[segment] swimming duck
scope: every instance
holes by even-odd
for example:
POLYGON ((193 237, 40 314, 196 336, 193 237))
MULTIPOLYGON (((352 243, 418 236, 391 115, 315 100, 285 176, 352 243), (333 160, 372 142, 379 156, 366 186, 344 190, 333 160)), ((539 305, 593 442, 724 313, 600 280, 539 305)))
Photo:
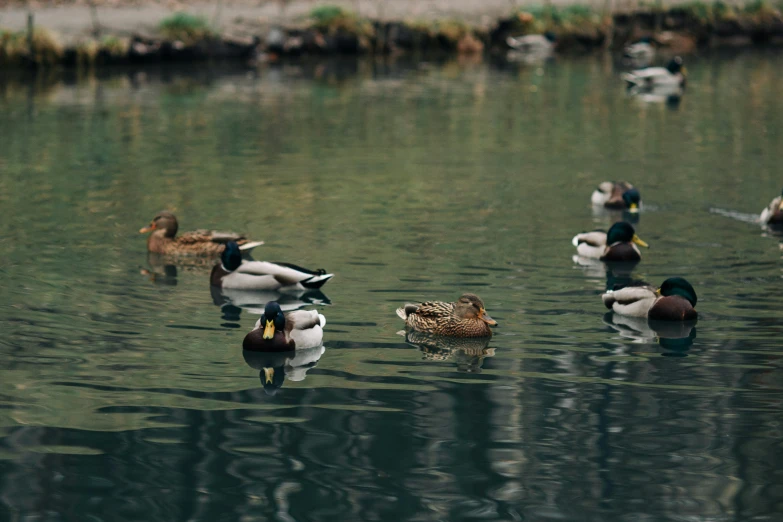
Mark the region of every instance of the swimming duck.
POLYGON ((681 88, 685 86, 687 72, 680 57, 675 57, 669 61, 666 67, 649 67, 633 71, 622 75, 622 79, 626 82, 629 89, 644 89, 648 90, 673 87, 676 88, 681 88))
POLYGON ((483 301, 474 294, 467 293, 462 295, 456 303, 448 303, 437 301, 433 301, 416 304, 407 304, 396 310, 397 315, 406 322, 406 326, 419 331, 439 335, 458 337, 490 337, 492 333, 490 327, 498 324, 486 313, 483 301))
POLYGON ((761 224, 766 225, 783 225, 783 192, 781 195, 772 200, 770 204, 761 212, 760 219, 761 224))
POLYGON ((624 48, 624 57, 636 63, 649 63, 654 59, 656 52, 652 39, 649 37, 644 37, 633 43, 627 44, 624 48))
POLYGON ((310 289, 318 289, 334 276, 322 270, 313 271, 291 264, 260 261, 243 261, 241 248, 236 241, 228 241, 221 255, 221 262, 213 267, 210 278, 210 282, 212 286, 228 289, 249 290, 271 290, 283 292, 310 289))
POLYGON ((649 247, 649 245, 637 236, 632 225, 626 222, 619 222, 612 225, 608 232, 595 231, 578 234, 572 240, 572 244, 576 247, 579 255, 588 258, 598 259, 602 261, 627 262, 632 262, 641 260, 641 254, 637 246, 649 247))
POLYGON ((256 323, 253 330, 246 335, 243 341, 243 349, 270 352, 280 352, 311 348, 321 345, 323 338, 323 327, 326 321, 324 316, 313 310, 297 310, 284 314, 277 302, 272 301, 265 305, 264 312, 256 323))
POLYGON ((557 39, 555 33, 548 31, 542 34, 533 34, 514 37, 510 36, 506 38, 506 42, 509 48, 518 52, 540 54, 552 52, 557 39))
POLYGON ((179 254, 208 256, 220 254, 228 241, 235 241, 239 244, 242 251, 249 251, 264 243, 260 241, 251 241, 241 235, 230 232, 220 232, 208 230, 199 230, 182 234, 177 237, 178 225, 176 217, 171 212, 163 211, 155 216, 148 226, 140 229, 138 233, 150 233, 147 242, 148 251, 159 254, 179 254))
POLYGON ((613 181, 606 181, 599 184, 595 191, 591 194, 591 201, 593 205, 613 209, 626 209, 631 212, 638 212, 641 204, 640 192, 631 184, 625 181, 611 182, 613 181))
POLYGON ((697 316, 696 310, 697 296, 691 284, 681 277, 674 277, 665 280, 659 289, 649 286, 630 286, 618 290, 605 292, 601 297, 606 307, 619 314, 637 317, 645 317, 652 320, 677 321, 695 320, 697 316))

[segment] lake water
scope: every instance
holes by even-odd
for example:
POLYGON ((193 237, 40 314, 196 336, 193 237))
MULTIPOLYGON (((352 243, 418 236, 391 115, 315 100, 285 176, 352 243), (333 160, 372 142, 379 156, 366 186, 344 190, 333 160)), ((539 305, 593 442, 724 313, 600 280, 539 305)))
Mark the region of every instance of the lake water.
POLYGON ((779 154, 783 143, 783 57, 772 50, 687 58, 689 89, 677 107, 625 97, 618 66, 607 57, 561 59, 547 64, 327 62, 249 70, 129 71, 0 78, 0 246, 3 250, 0 355, 0 520, 166 521, 333 520, 771 521, 783 518, 783 305, 781 241, 751 221, 783 187, 779 154), (173 267, 149 257, 139 229, 164 207, 178 214, 181 230, 209 227, 241 231, 266 242, 253 257, 325 269, 336 274, 319 295, 305 295, 327 318, 324 349, 289 371, 276 394, 265 392, 253 361, 243 358, 241 342, 257 318, 256 310, 227 305, 209 291, 208 264, 173 267), (658 284, 671 275, 685 276, 697 289, 698 326, 659 332, 606 314, 599 295, 610 281, 602 265, 582 266, 573 261, 573 234, 610 225, 619 216, 593 212, 588 199, 596 183, 608 179, 629 179, 641 189, 644 205, 636 230, 651 246, 629 277, 658 284), (395 307, 421 299, 455 300, 463 291, 477 292, 500 325, 489 344, 406 343, 395 307))

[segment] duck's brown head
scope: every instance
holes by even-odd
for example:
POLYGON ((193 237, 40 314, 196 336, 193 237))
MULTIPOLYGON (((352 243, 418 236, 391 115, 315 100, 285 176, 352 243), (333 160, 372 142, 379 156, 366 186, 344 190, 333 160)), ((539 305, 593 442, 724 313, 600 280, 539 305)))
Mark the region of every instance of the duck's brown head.
POLYGON ((164 231, 163 237, 174 238, 178 229, 178 223, 176 217, 171 213, 167 211, 161 211, 154 217, 149 226, 140 229, 138 233, 144 233, 153 232, 161 230, 164 231))
POLYGON ((488 315, 485 310, 483 301, 476 294, 467 293, 462 295, 456 304, 455 311, 458 318, 463 319, 478 319, 492 326, 497 325, 497 322, 488 315))

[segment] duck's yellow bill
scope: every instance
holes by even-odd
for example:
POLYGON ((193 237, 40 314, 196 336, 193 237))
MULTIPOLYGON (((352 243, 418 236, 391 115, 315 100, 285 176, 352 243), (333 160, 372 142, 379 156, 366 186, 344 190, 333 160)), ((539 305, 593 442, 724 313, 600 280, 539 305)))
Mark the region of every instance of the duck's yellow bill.
POLYGON ((274 321, 272 320, 267 320, 266 323, 263 334, 263 339, 271 339, 274 337, 275 331, 274 321))
POLYGON ((647 248, 650 246, 635 234, 634 235, 632 239, 632 242, 640 246, 647 248))
POLYGON ((481 309, 480 313, 479 318, 486 323, 491 326, 496 326, 498 323, 488 315, 484 309, 481 309))
POLYGON ((783 200, 781 200, 781 202, 779 206, 779 210, 783 210, 783 200))
POLYGON ((682 66, 681 69, 681 74, 684 76, 688 75, 687 74, 687 68, 684 66, 682 66))
POLYGON ((629 207, 629 212, 634 213, 635 213, 639 212, 639 208, 637 204, 635 203, 631 203, 629 207))
POLYGON ((265 368, 267 367, 263 368, 264 376, 264 384, 271 383, 273 382, 274 374, 274 368, 265 368))

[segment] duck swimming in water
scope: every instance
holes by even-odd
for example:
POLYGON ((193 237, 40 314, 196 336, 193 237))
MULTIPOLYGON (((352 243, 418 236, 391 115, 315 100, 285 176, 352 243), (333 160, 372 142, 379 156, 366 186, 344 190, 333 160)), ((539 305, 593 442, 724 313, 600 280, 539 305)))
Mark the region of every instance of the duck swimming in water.
POLYGON ((475 294, 465 293, 454 303, 435 301, 414 304, 406 304, 396 311, 397 315, 406 322, 406 326, 419 331, 439 335, 457 337, 489 337, 493 334, 490 327, 498 324, 486 312, 483 301, 475 294))
POLYGON ((612 182, 612 181, 601 182, 591 195, 591 203, 595 206, 602 206, 609 209, 616 209, 620 210, 625 209, 631 212, 638 212, 641 204, 641 199, 639 191, 631 184, 625 181, 612 182))
POLYGON ((673 277, 664 281, 661 287, 657 289, 651 286, 630 286, 617 290, 605 292, 602 296, 604 305, 618 314, 636 317, 645 317, 652 320, 675 321, 687 321, 697 319, 697 313, 695 309, 697 298, 695 291, 690 283, 681 277, 673 277))
POLYGON ((579 256, 611 262, 636 262, 641 260, 641 253, 637 246, 648 247, 650 246, 638 237, 633 226, 626 222, 620 222, 612 225, 608 232, 595 231, 578 234, 572 239, 572 243, 577 249, 579 256))
POLYGON ((244 236, 231 232, 219 232, 211 230, 199 230, 191 232, 187 232, 177 236, 178 228, 178 222, 173 213, 166 211, 162 211, 155 216, 148 226, 139 230, 140 233, 149 233, 147 244, 148 251, 152 253, 171 255, 185 255, 206 256, 217 255, 223 252, 228 241, 235 241, 242 251, 249 251, 258 246, 263 244, 263 241, 250 241, 244 236))

